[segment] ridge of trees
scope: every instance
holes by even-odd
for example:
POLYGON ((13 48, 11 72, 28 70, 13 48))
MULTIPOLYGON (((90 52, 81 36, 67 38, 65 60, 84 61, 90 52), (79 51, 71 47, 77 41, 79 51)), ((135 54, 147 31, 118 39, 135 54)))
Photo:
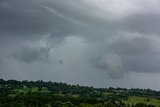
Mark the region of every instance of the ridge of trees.
POLYGON ((70 85, 65 83, 59 82, 61 83, 53 82, 49 81, 47 82, 40 80, 33 82, 35 81, 30 81, 26 80, 22 81, 12 80, 6 80, 0 79, 0 107, 22 107, 20 106, 29 107, 48 107, 49 105, 52 107, 75 107, 73 106, 82 107, 112 107, 154 107, 154 105, 148 105, 143 103, 139 103, 134 105, 127 105, 122 102, 122 100, 126 100, 130 97, 133 96, 137 96, 146 97, 144 98, 152 97, 158 99, 160 99, 160 91, 150 90, 152 89, 148 89, 130 88, 132 89, 120 88, 121 87, 115 88, 111 87, 107 88, 96 88, 84 86, 74 85, 70 85), (32 89, 37 89, 36 91, 32 91, 32 89))

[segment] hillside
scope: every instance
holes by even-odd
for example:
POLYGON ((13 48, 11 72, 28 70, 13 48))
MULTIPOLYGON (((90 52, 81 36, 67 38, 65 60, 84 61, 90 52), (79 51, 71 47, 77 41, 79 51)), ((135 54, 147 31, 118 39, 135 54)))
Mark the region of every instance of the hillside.
POLYGON ((92 106, 99 107, 151 107, 159 107, 160 105, 160 91, 157 91, 149 89, 141 89, 135 88, 137 89, 115 88, 112 87, 108 88, 98 88, 88 87, 76 85, 71 85, 64 83, 50 82, 52 81, 46 82, 40 80, 33 82, 35 81, 30 81, 24 80, 26 81, 6 80, 0 79, 0 107, 45 107, 70 107, 74 106, 81 107, 94 107, 92 106))

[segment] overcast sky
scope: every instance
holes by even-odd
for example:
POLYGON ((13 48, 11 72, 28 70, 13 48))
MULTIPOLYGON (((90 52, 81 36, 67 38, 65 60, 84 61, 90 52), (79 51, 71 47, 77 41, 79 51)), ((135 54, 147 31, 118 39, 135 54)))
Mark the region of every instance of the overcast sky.
POLYGON ((130 87, 139 88, 148 88, 160 90, 160 10, 160 0, 0 0, 0 78, 6 79, 29 80, 36 80, 40 79, 47 81, 65 82, 71 84, 75 84, 99 87, 121 87, 132 88, 130 87))

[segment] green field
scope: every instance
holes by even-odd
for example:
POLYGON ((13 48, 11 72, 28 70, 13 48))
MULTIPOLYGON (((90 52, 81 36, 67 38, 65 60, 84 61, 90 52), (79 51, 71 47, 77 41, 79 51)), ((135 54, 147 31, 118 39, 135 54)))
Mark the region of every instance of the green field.
POLYGON ((138 103, 144 103, 148 105, 151 104, 151 105, 155 105, 156 107, 160 107, 160 100, 159 100, 152 98, 138 97, 134 97, 136 96, 132 97, 131 96, 128 100, 122 101, 126 104, 130 104, 130 105, 138 103))

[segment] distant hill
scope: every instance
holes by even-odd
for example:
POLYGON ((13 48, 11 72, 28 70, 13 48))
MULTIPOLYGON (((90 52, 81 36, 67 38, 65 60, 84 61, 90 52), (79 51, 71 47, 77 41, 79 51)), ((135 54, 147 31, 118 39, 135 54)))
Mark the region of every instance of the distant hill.
POLYGON ((133 88, 129 89, 123 88, 112 88, 114 87, 106 88, 96 88, 83 86, 75 85, 71 85, 64 83, 50 82, 52 81, 46 82, 40 80, 33 82, 35 81, 28 81, 6 80, 0 79, 0 107, 53 107, 59 107, 57 106, 64 107, 76 106, 85 107, 131 107, 129 106, 136 107, 151 107, 160 106, 160 91, 157 91, 149 89, 143 89, 133 88))

